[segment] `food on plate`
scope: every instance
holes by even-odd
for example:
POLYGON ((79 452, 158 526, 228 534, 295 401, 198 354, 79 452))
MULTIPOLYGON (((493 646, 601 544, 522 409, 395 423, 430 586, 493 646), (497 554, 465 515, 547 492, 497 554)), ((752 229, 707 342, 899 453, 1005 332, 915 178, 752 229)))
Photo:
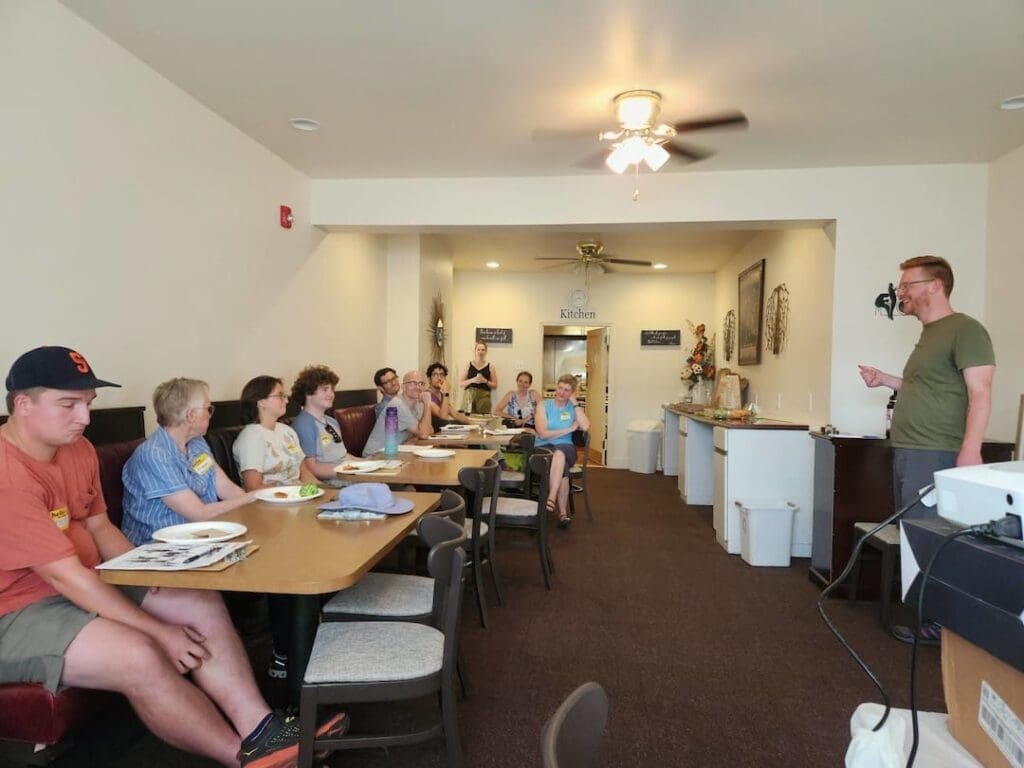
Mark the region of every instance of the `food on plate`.
POLYGON ((317 494, 320 488, 315 484, 303 484, 299 491, 299 497, 305 497, 312 496, 317 494))
POLYGON ((356 465, 352 464, 346 464, 341 466, 340 471, 345 472, 349 472, 358 470, 360 468, 356 465))
POLYGON ((286 492, 282 491, 277 491, 273 493, 273 498, 287 499, 290 495, 286 492))
POLYGON ((205 529, 201 529, 193 531, 188 535, 194 539, 201 539, 210 538, 221 535, 224 532, 215 528, 209 528, 205 529))

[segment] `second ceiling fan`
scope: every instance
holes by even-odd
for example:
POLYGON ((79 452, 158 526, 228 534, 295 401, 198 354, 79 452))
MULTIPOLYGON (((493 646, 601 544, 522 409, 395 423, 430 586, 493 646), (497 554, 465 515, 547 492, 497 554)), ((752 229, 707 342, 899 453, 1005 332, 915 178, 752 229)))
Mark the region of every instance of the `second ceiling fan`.
POLYGON ((562 262, 572 264, 577 271, 583 271, 588 284, 591 269, 601 273, 618 271, 612 265, 621 265, 643 267, 653 267, 653 263, 649 261, 620 258, 611 254, 604 253, 602 241, 595 239, 577 241, 576 247, 577 257, 535 257, 535 260, 544 261, 562 262))

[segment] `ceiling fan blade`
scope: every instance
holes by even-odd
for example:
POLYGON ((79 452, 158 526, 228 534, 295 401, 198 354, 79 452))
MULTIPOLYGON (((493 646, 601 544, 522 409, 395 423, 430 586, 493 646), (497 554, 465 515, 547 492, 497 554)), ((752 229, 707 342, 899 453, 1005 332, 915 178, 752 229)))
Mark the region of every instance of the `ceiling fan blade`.
POLYGON ((679 133, 718 128, 745 128, 750 124, 747 118, 741 111, 733 110, 675 123, 672 127, 679 133))
POLYGON ((650 267, 652 266, 652 262, 648 261, 614 258, 607 258, 606 261, 615 264, 624 264, 628 265, 650 267))
POLYGON ((570 262, 576 261, 579 259, 572 257, 535 257, 534 261, 535 260, 559 261, 570 262))
POLYGON ((707 158, 713 155, 714 151, 700 148, 690 145, 685 145, 672 141, 667 141, 662 145, 667 152, 674 156, 685 160, 689 162, 696 162, 707 158))
POLYGON ((607 167, 605 163, 609 153, 609 149, 605 148, 593 153, 575 164, 576 167, 585 169, 596 170, 605 170, 607 167))

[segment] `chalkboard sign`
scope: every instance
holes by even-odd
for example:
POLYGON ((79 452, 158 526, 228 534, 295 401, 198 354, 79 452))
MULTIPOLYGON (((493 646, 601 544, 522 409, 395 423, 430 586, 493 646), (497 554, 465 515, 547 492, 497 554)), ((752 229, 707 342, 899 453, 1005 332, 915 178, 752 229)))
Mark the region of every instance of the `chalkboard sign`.
POLYGON ((641 346, 680 346, 681 342, 681 330, 641 330, 641 346))
POLYGON ((484 342, 488 344, 512 344, 513 338, 513 329, 509 328, 483 328, 477 327, 475 340, 484 342))

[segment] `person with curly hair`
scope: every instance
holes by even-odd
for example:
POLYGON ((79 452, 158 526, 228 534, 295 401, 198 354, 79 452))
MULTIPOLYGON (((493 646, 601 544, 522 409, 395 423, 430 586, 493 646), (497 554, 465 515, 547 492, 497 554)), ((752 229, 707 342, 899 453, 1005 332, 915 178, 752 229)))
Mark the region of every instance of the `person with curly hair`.
POLYGON ((336 482, 335 467, 347 457, 348 453, 342 438, 340 425, 332 414, 336 386, 340 378, 331 369, 323 365, 310 365, 301 370, 291 388, 291 399, 302 407, 302 411, 296 416, 291 425, 298 436, 300 445, 305 456, 304 464, 309 471, 322 481, 336 482))

